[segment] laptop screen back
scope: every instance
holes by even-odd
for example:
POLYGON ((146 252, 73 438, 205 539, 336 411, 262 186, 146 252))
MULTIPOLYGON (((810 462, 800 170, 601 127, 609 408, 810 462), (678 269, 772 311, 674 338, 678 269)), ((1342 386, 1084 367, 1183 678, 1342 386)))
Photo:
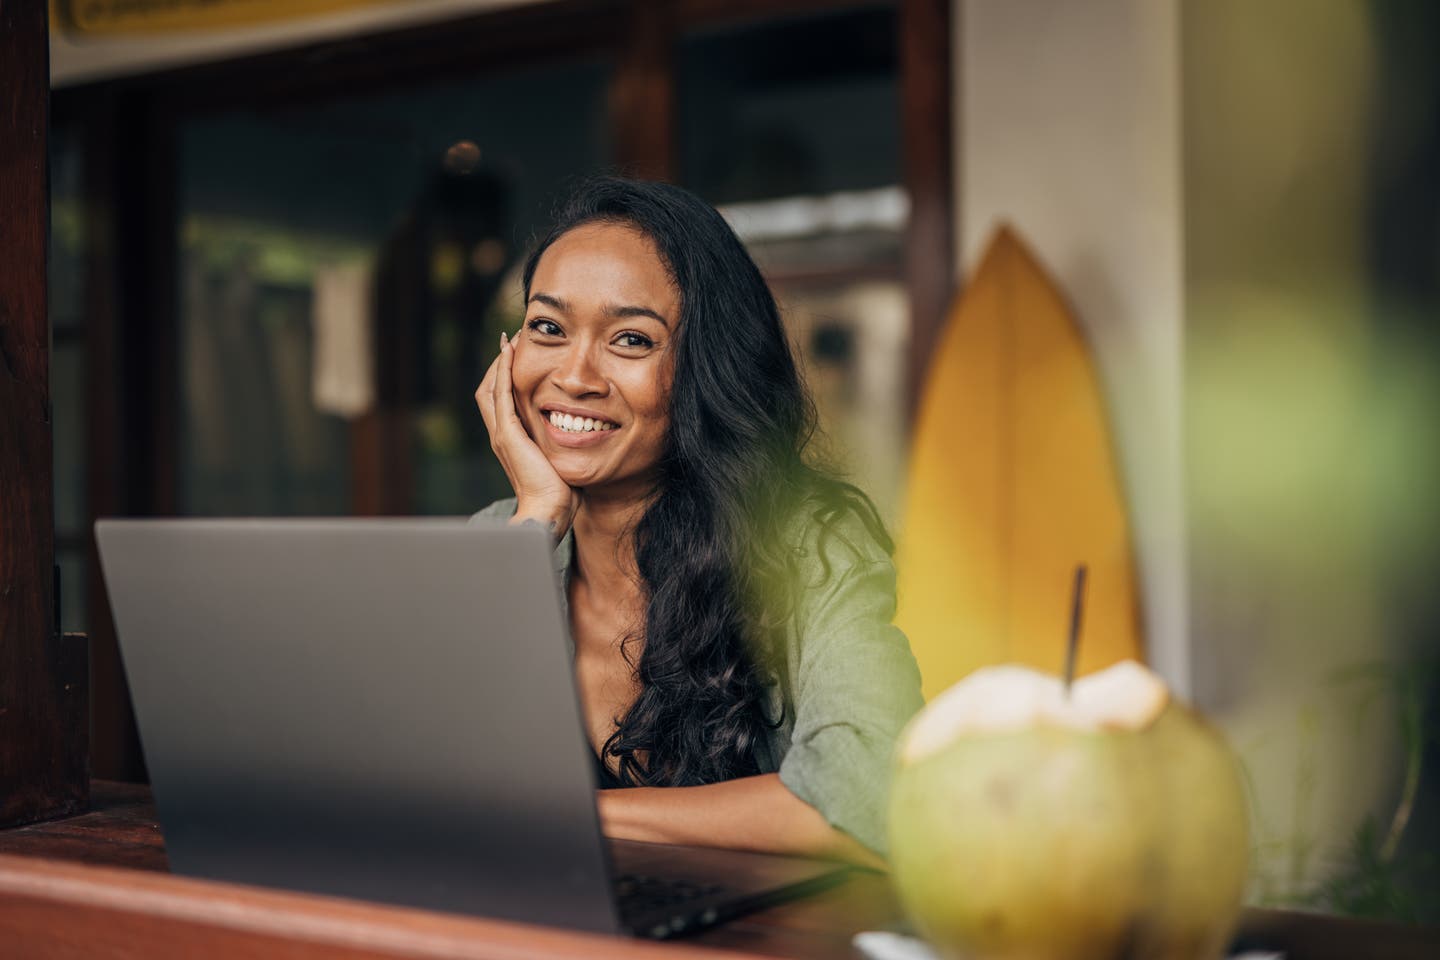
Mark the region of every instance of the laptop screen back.
POLYGON ((103 568, 172 869, 178 873, 605 932, 617 930, 595 809, 592 765, 583 733, 547 537, 535 528, 476 529, 457 521, 375 520, 100 521, 96 527, 103 568))

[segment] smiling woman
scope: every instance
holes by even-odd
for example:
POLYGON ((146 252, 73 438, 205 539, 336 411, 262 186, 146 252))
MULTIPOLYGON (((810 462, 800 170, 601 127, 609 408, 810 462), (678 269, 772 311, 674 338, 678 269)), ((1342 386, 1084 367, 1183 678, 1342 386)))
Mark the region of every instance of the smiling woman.
POLYGON ((581 189, 527 262, 524 278, 526 321, 513 341, 507 338, 475 396, 516 496, 480 511, 477 522, 542 523, 555 534, 574 646, 574 664, 601 787, 600 808, 607 834, 624 838, 836 856, 874 865, 885 848, 883 817, 893 743, 901 727, 921 704, 918 673, 904 636, 891 623, 895 604, 891 541, 867 496, 815 463, 808 450, 816 418, 768 287, 720 214, 685 190, 667 185, 603 178, 581 189))

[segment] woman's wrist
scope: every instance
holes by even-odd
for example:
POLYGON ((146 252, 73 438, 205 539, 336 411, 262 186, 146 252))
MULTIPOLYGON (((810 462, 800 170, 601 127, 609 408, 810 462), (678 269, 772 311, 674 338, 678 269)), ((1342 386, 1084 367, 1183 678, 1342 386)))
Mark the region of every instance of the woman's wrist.
POLYGON ((509 522, 511 526, 530 525, 537 526, 545 530, 557 543, 568 531, 573 518, 573 512, 567 509, 535 505, 519 504, 516 512, 509 522))
POLYGON ((640 787, 597 790, 597 808, 603 834, 608 838, 647 842, 677 842, 675 837, 666 832, 664 818, 665 809, 663 802, 657 805, 655 799, 664 800, 666 791, 677 788, 640 787))

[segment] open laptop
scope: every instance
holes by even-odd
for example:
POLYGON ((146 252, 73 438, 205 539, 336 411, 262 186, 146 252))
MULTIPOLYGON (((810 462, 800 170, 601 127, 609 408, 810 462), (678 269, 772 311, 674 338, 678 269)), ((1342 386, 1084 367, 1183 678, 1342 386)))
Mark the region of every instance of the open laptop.
POLYGON ((823 888, 840 879, 845 867, 822 861, 602 839, 596 809, 593 753, 584 734, 549 544, 543 531, 527 528, 480 529, 454 520, 110 520, 95 525, 103 569, 170 863, 177 873, 601 932, 666 937, 718 923, 745 911, 823 888))

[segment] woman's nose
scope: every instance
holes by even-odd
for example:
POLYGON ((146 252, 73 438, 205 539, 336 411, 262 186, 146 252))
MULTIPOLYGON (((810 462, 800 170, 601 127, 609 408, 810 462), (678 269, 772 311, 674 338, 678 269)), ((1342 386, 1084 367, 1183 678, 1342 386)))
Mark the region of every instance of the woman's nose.
POLYGON ((578 345, 567 351, 562 362, 553 373, 555 384, 568 393, 575 396, 601 394, 606 393, 608 384, 595 360, 592 351, 582 346, 578 345))

